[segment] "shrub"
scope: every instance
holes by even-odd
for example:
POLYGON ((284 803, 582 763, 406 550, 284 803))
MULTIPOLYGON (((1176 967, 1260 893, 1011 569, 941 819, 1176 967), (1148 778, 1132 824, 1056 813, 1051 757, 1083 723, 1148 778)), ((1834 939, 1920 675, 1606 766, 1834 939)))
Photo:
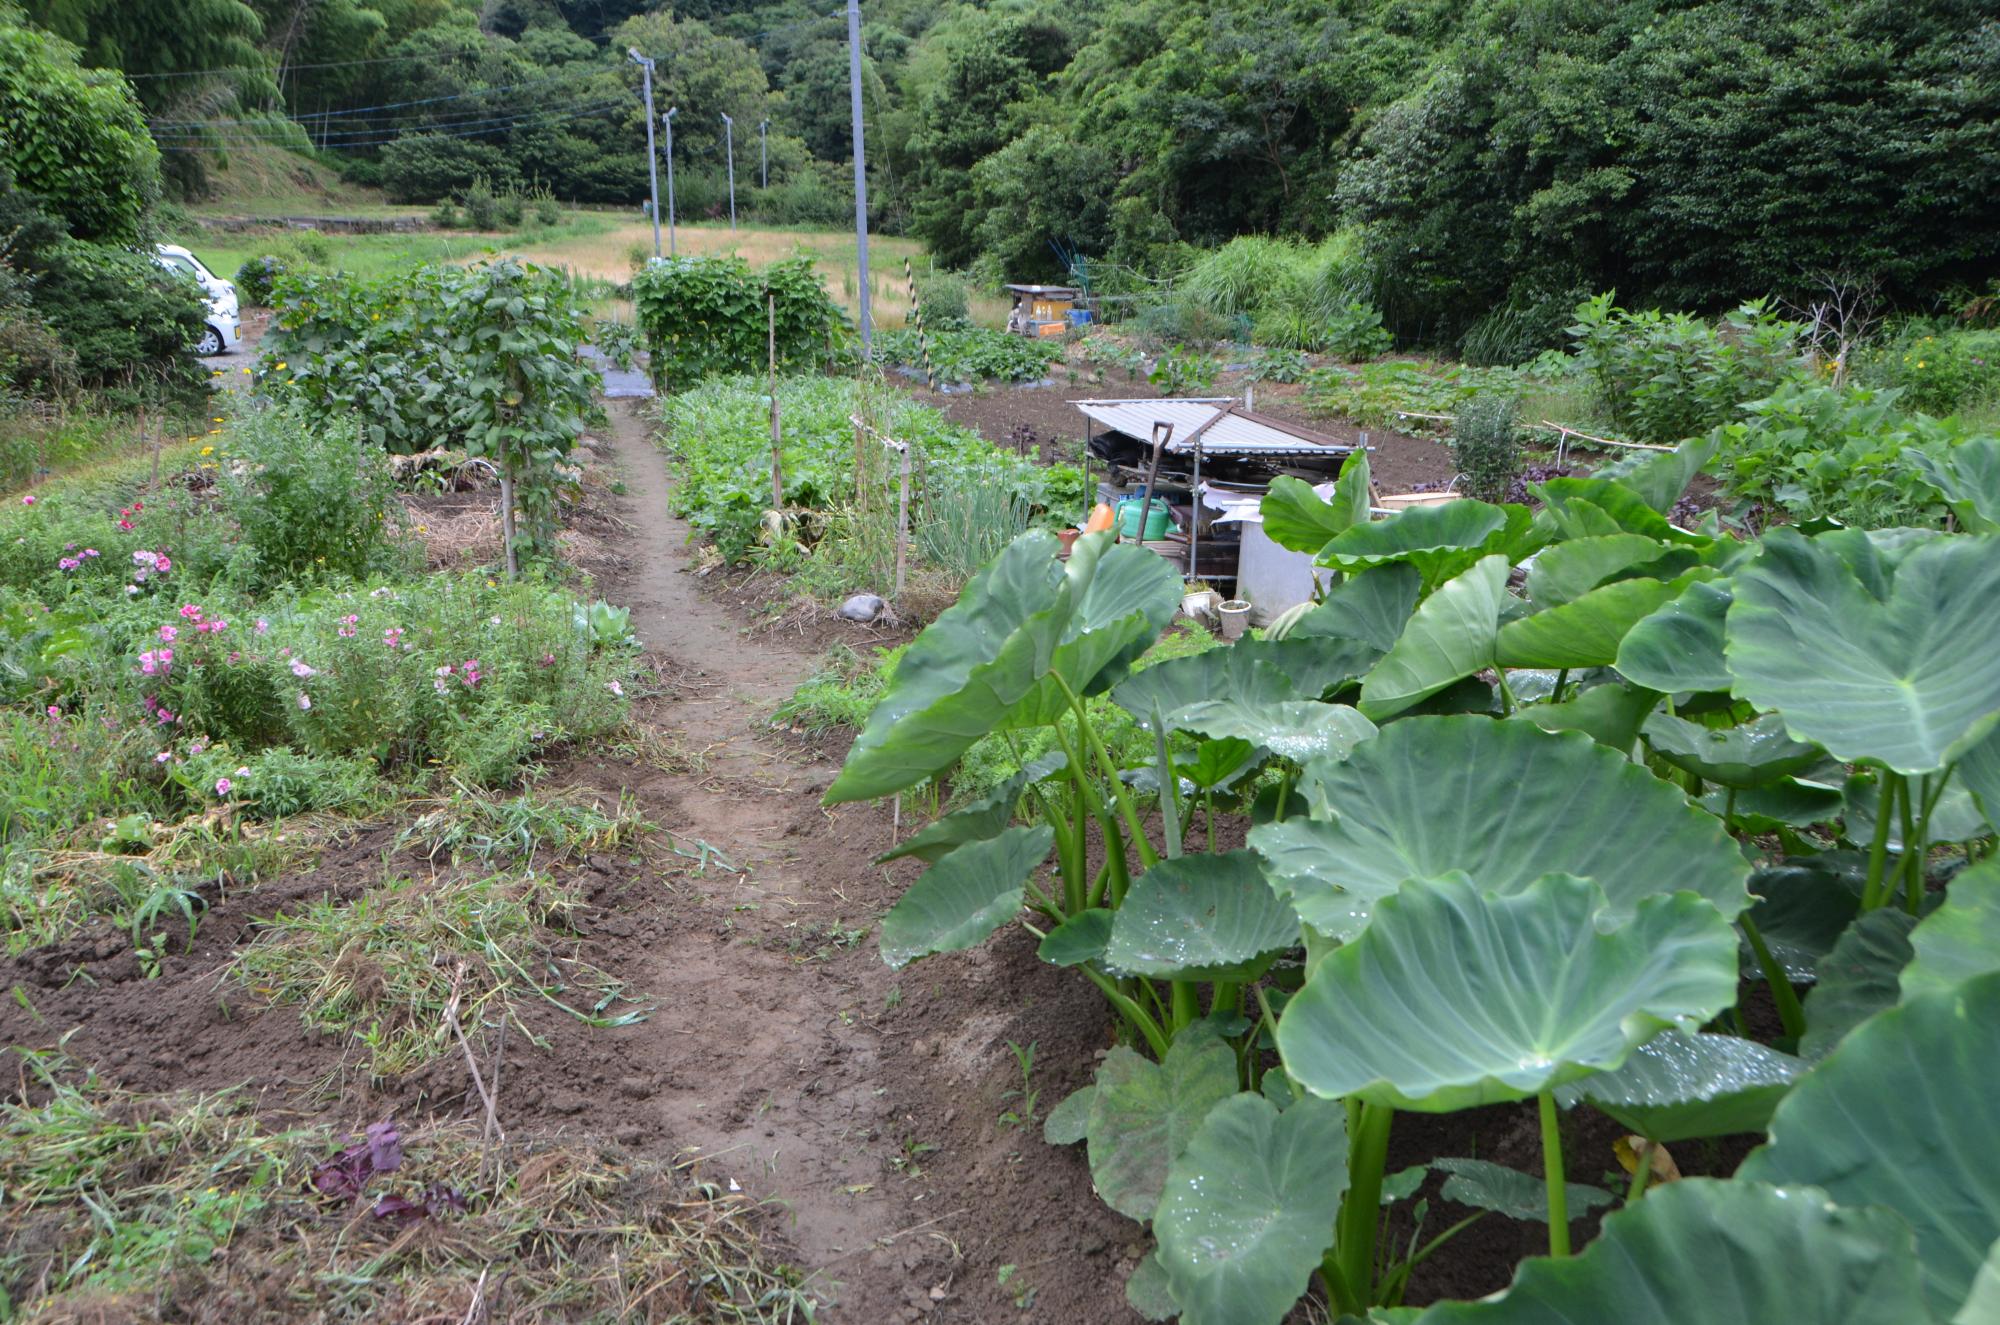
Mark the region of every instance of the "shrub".
POLYGON ((1327 352, 1347 361, 1360 361, 1379 357, 1391 348, 1393 339, 1384 326, 1381 312, 1371 305, 1353 301, 1335 311, 1327 320, 1322 348, 1327 352))
POLYGON ((1177 347, 1158 359, 1148 376, 1148 381, 1169 396, 1203 393, 1212 388, 1221 366, 1215 358, 1186 347, 1177 347))
POLYGON ((1946 415, 1979 407, 2000 398, 2000 330, 1966 329, 1936 326, 1923 322, 1912 322, 1865 359, 1861 375, 1874 384, 1900 390, 1903 404, 1934 415, 1946 415))
POLYGON ((1298 349, 1272 349, 1259 354, 1245 373, 1246 380, 1257 382, 1269 381, 1281 383, 1295 383, 1304 379, 1309 371, 1309 366, 1305 353, 1298 349))
POLYGON ((124 78, 113 69, 80 69, 77 49, 66 41, 23 23, 12 6, 0 11, 0 125, 0 168, 10 189, 15 186, 44 199, 65 230, 80 239, 129 246, 145 238, 147 216, 160 194, 159 153, 148 131, 142 111, 124 78))
POLYGON ((1170 300, 1148 304, 1140 308, 1132 320, 1133 332, 1142 346, 1155 352, 1183 345, 1203 352, 1230 338, 1249 339, 1247 315, 1226 316, 1195 302, 1170 300))
POLYGON ((297 406, 255 408, 240 416, 229 432, 229 462, 223 470, 226 507, 254 556, 259 577, 268 582, 346 577, 359 578, 398 563, 393 520, 400 511, 382 447, 363 440, 358 424, 334 420, 314 423, 297 406))
POLYGON ((428 216, 429 223, 434 227, 440 229, 458 229, 464 224, 463 218, 455 203, 447 198, 439 201, 428 216))
POLYGON ((235 273, 234 281, 242 303, 255 306, 272 307, 275 285, 282 276, 323 273, 331 260, 331 250, 324 237, 315 232, 287 235, 274 239, 261 252, 246 259, 235 273))
POLYGON ((637 321, 646 334, 655 381, 677 389, 714 375, 759 371, 767 360, 767 300, 775 300, 775 348, 780 369, 823 364, 842 318, 822 286, 809 256, 801 255, 754 271, 739 257, 677 257, 645 265, 632 282, 637 321))
POLYGON ((1787 382, 1768 398, 1749 404, 1747 419, 1715 429, 1718 451, 1716 460, 1733 495, 1787 511, 1794 519, 1828 518, 1865 529, 1933 523, 1943 515, 1935 492, 1903 457, 1904 450, 1918 446, 1940 452, 1964 438, 1964 433, 1926 415, 1902 412, 1899 391, 1861 388, 1842 390, 1817 382, 1787 382))
POLYGON ((1454 463, 1462 479, 1462 489, 1467 495, 1486 502, 1499 503, 1506 500, 1510 489, 1521 470, 1521 447, 1514 419, 1514 400, 1502 395, 1483 392, 1460 404, 1454 422, 1452 445, 1454 463))
POLYGON ((496 182, 505 189, 517 182, 513 164, 502 149, 490 143, 433 133, 404 134, 381 148, 382 184, 391 202, 428 204, 476 186, 483 179, 489 192, 496 182))
POLYGON ((916 274, 915 285, 926 330, 940 332, 965 330, 971 327, 970 312, 971 285, 968 278, 961 273, 939 269, 929 269, 916 274))
POLYGON ((1697 435, 1734 417, 1742 403, 1767 397, 1781 381, 1798 378, 1805 372, 1798 324, 1779 319, 1764 300, 1744 304, 1715 326, 1685 314, 1619 309, 1608 292, 1586 301, 1576 309, 1577 322, 1569 330, 1575 353, 1591 376, 1615 426, 1640 440, 1671 443, 1697 435))

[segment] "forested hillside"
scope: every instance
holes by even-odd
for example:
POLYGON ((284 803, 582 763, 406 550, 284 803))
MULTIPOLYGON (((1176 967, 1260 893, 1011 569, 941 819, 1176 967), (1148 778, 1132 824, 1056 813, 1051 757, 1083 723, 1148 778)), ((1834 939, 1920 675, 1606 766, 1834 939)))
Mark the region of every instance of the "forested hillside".
MULTIPOLYGON (((986 5, 873 0, 863 5, 872 206, 879 226, 915 233, 942 263, 1023 277, 1061 275, 1075 254, 1156 276, 1185 266, 1187 250, 1251 232, 1321 238, 1354 227, 1379 307, 1403 339, 1450 342, 1490 314, 1509 338, 1547 342, 1582 296, 1615 286, 1626 301, 1705 309, 1837 278, 1873 281, 1894 303, 1911 308, 1993 273, 2000 246, 2000 23, 1980 0, 1867 0, 1835 7, 1800 1, 1340 0, 1336 3, 1042 0, 986 5)), ((696 0, 674 9, 610 0, 30 0, 29 16, 133 77, 176 187, 198 197, 206 168, 246 139, 310 144, 398 201, 431 202, 481 177, 574 201, 631 205, 645 196, 645 135, 633 47, 658 60, 657 109, 677 106, 675 150, 682 211, 699 217, 725 205, 723 113, 735 117, 737 182, 766 220, 836 223, 850 206, 846 21, 828 0, 696 0), (760 183, 758 125, 768 119, 769 190, 760 183)))

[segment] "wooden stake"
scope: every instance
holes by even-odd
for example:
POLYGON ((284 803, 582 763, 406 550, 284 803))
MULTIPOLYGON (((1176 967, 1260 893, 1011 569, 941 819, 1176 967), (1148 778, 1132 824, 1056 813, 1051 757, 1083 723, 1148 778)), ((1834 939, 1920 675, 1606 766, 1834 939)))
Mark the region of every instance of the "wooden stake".
POLYGON ((775 387, 775 295, 767 296, 768 378, 772 459, 771 471, 773 499, 773 509, 781 512, 784 506, 780 407, 775 387))
POLYGON ((904 590, 908 540, 911 463, 908 443, 904 443, 901 448, 898 515, 894 594, 896 601, 901 602, 904 590))

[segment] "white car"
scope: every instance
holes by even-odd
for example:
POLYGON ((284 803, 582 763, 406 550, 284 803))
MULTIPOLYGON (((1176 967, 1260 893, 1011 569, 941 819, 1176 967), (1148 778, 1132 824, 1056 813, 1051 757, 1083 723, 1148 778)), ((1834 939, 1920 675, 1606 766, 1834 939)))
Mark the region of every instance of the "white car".
POLYGON ((202 287, 205 297, 206 313, 204 333, 194 348, 196 354, 206 357, 224 354, 236 348, 240 340, 239 300, 233 283, 215 275, 187 248, 174 245, 156 245, 155 258, 161 268, 193 278, 202 287))

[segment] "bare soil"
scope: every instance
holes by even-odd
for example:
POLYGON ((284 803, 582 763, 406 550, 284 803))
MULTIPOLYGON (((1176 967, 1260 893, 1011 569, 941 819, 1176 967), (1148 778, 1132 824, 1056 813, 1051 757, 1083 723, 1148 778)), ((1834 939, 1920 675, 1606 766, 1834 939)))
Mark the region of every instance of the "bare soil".
MULTIPOLYGON (((1104 381, 1049 385, 986 384, 971 392, 938 393, 913 385, 909 394, 1001 446, 1016 447, 1054 440, 1059 446, 1057 458, 1075 458, 1082 444, 1084 419, 1071 402, 1082 399, 1154 399, 1163 393, 1144 379, 1128 380, 1116 372, 1104 381)), ((1383 492, 1418 491, 1441 487, 1457 473, 1447 446, 1433 439, 1380 430, 1368 430, 1371 476, 1383 492)), ((1256 412, 1306 426, 1349 443, 1359 444, 1364 433, 1348 422, 1307 413, 1301 384, 1256 383, 1256 412)), ((1239 375, 1225 373, 1210 394, 1242 397, 1246 388, 1239 375)))

